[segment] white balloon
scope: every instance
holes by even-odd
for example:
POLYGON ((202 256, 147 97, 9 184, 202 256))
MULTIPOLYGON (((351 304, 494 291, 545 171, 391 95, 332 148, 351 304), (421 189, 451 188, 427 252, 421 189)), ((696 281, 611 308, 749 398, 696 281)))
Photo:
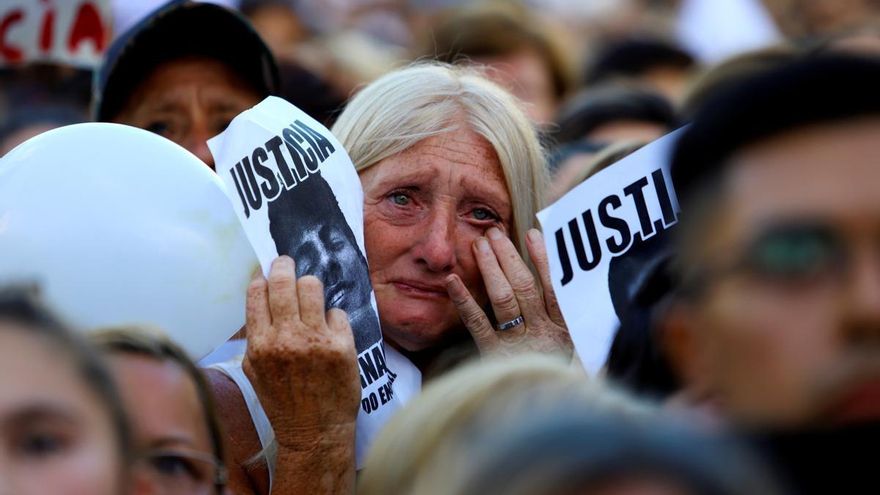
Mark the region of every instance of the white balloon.
POLYGON ((43 133, 18 146, 0 160, 0 283, 37 282, 48 304, 75 327, 85 329, 111 325, 142 324, 160 327, 197 359, 204 356, 243 326, 246 288, 258 262, 218 178, 203 162, 177 144, 144 130, 119 124, 87 123, 63 127, 43 133))

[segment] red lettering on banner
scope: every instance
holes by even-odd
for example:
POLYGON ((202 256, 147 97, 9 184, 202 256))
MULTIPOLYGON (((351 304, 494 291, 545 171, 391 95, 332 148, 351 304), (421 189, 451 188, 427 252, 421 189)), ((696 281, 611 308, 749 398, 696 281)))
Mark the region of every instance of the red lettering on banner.
POLYGON ((0 56, 10 62, 16 63, 22 61, 24 57, 22 50, 13 46, 7 44, 6 39, 7 33, 13 25, 19 22, 24 18, 24 12, 20 9, 15 9, 5 16, 0 23, 0 56))
POLYGON ((104 50, 106 40, 105 35, 105 30, 102 24, 100 14, 92 3, 86 2, 81 5, 77 12, 68 43, 68 48, 71 53, 75 53, 79 45, 82 41, 90 39, 94 41, 96 50, 100 52, 104 50))
MULTIPOLYGON (((50 4, 43 16, 40 30, 39 47, 43 53, 48 53, 52 48, 54 37, 55 11, 50 4)), ((43 0, 44 3, 48 3, 50 0, 43 0)))

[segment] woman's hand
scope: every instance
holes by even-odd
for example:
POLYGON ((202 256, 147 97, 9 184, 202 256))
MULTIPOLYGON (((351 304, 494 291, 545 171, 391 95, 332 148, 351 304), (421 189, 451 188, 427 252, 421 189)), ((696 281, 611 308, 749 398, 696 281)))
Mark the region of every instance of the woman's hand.
POLYGON ((360 386, 353 335, 347 316, 342 310, 332 309, 325 313, 323 286, 317 278, 308 275, 296 280, 294 262, 290 257, 281 256, 273 262, 268 281, 260 275, 248 287, 246 315, 248 344, 243 367, 256 392, 273 428, 278 446, 275 487, 288 487, 277 493, 344 493, 350 491, 354 481, 354 448, 356 419, 360 402, 360 386))
POLYGON ((462 320, 474 339, 481 353, 506 355, 526 352, 559 353, 571 356, 573 352, 573 344, 561 313, 552 287, 548 260, 542 234, 536 228, 529 231, 527 237, 527 247, 529 254, 537 269, 541 282, 540 287, 509 238, 496 228, 487 230, 487 237, 477 238, 473 247, 476 260, 481 272, 494 314, 500 326, 510 321, 506 330, 496 329, 457 275, 450 275, 447 279, 447 291, 459 311, 462 320))

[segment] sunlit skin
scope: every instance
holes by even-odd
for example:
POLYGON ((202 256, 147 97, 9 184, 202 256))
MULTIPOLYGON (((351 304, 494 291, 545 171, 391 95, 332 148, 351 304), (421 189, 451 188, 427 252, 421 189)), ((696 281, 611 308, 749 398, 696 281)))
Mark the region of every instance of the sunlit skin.
POLYGON ((118 495, 123 493, 123 468, 110 416, 97 397, 75 371, 72 363, 50 348, 47 343, 34 337, 33 331, 0 322, 0 446, 0 493, 20 495, 118 495))
MULTIPOLYGON (((126 410, 130 417, 136 446, 139 453, 158 449, 171 451, 192 452, 213 455, 209 432, 205 423, 205 416, 193 381, 178 364, 171 361, 160 361, 152 357, 118 353, 110 356, 110 363, 120 387, 126 410)), ((155 485, 158 494, 161 483, 153 466, 142 463, 137 466, 139 476, 155 485)), ((167 476, 179 476, 180 466, 169 464, 167 476)), ((202 483, 203 493, 207 493, 213 489, 213 479, 210 483, 202 483)))
POLYGON ((600 143, 614 143, 631 140, 636 141, 650 142, 655 140, 664 135, 669 130, 666 126, 659 123, 644 121, 624 119, 620 120, 610 121, 595 128, 584 138, 589 141, 600 143))
POLYGON ((223 131, 234 117, 243 111, 257 104, 260 100, 260 95, 227 66, 216 60, 197 58, 182 58, 160 65, 132 94, 125 106, 113 121, 149 130, 165 137, 186 148, 213 169, 214 161, 206 142, 223 131))
POLYGON ((382 161, 360 173, 365 195, 365 243, 384 336, 392 345, 407 351, 418 351, 437 345, 456 331, 464 332, 457 310, 447 294, 445 279, 450 274, 457 274, 482 306, 487 302, 483 281, 473 253, 473 242, 493 226, 509 233, 512 220, 511 202, 498 158, 492 147, 486 140, 470 130, 458 130, 424 140, 406 151, 382 161))
POLYGON ((695 345, 688 365, 691 382, 711 393, 729 414, 740 421, 789 424, 803 421, 809 413, 815 387, 822 377, 851 354, 876 350, 880 335, 880 195, 876 192, 880 179, 880 119, 870 119, 799 129, 752 145, 734 155, 712 226, 703 232, 695 255, 709 266, 721 266, 735 258, 763 227, 782 222, 810 222, 830 226, 848 247, 848 263, 844 272, 799 284, 774 283, 746 273, 733 274, 715 279, 695 303, 688 304, 685 320, 695 345))

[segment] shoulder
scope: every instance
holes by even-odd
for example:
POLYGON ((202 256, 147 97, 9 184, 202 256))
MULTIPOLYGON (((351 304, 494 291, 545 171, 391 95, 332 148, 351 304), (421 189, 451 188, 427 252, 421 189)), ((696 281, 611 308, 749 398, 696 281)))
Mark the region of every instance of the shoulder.
POLYGON ((220 370, 210 368, 203 370, 215 397, 216 411, 223 429, 224 435, 225 462, 229 471, 229 487, 233 493, 248 494, 269 494, 269 476, 265 464, 252 462, 252 459, 263 449, 243 395, 237 384, 228 376, 220 370))

